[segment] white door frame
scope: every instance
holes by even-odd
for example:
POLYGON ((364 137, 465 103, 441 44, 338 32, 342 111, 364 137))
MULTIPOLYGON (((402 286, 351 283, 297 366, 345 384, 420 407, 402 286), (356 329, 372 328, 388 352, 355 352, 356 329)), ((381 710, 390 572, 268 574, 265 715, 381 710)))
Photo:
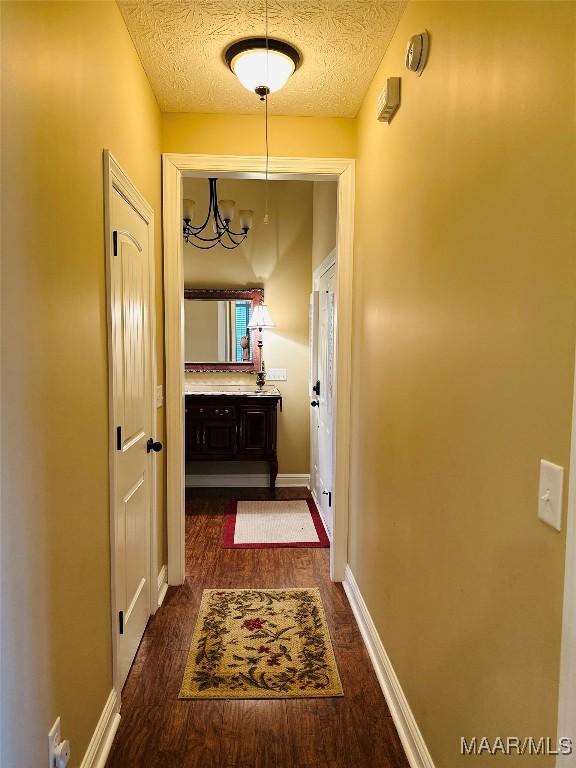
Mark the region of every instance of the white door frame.
MULTIPOLYGON (((183 286, 182 179, 185 173, 206 177, 215 174, 232 178, 263 178, 267 161, 262 156, 170 154, 163 154, 164 297, 165 317, 166 396, 167 500, 168 558, 168 584, 181 585, 185 578, 184 487, 184 423, 183 286)), ((335 581, 342 581, 347 563, 348 534, 350 414, 352 320, 352 296, 355 162, 351 159, 334 158, 270 157, 268 170, 274 179, 338 180, 338 221, 337 244, 339 259, 336 294, 337 306, 335 321, 336 349, 335 391, 334 522, 333 544, 330 551, 330 576, 335 581)))
MULTIPOLYGON (((334 266, 336 266, 336 275, 338 275, 338 265, 337 248, 335 247, 330 253, 313 272, 312 281, 312 295, 318 291, 320 280, 325 273, 334 266)), ((317 498, 313 488, 312 482, 314 463, 314 456, 312 450, 310 452, 310 490, 318 508, 320 509, 321 500, 317 498)), ((310 397, 314 396, 311 387, 315 384, 318 377, 315 372, 315 362, 310 359, 310 371, 311 375, 310 390, 310 397)), ((312 338, 310 346, 310 354, 317 356, 318 350, 318 345, 317 338, 312 338)), ((311 448, 315 438, 313 421, 311 418, 310 423, 310 434, 311 448)), ((333 437, 333 456, 335 450, 334 439, 335 435, 334 422, 332 431, 333 437)), ((317 336, 318 328, 310 328, 311 333, 317 336)), ((335 302, 335 310, 337 313, 337 299, 335 302)), ((334 466, 333 468, 333 478, 334 476, 334 466)))
MULTIPOLYGON (((149 334, 151 377, 151 426, 154 431, 156 427, 156 413, 155 396, 156 390, 155 299, 154 211, 108 149, 103 152, 104 169, 105 231, 106 268, 106 296, 108 328, 108 381, 109 403, 109 485, 111 580, 111 617, 113 664, 113 685, 117 695, 118 707, 120 702, 120 695, 118 659, 118 612, 116 602, 116 543, 115 524, 116 474, 115 470, 116 448, 116 423, 113 405, 114 401, 114 385, 112 373, 112 315, 111 292, 111 267, 113 255, 113 246, 110 211, 113 190, 115 190, 130 203, 148 224, 149 232, 149 271, 150 309, 149 334)), ((158 606, 158 579, 156 505, 156 453, 152 452, 152 465, 150 491, 150 609, 153 614, 158 606)))
POLYGON ((569 756, 559 756, 555 765, 564 768, 576 768, 576 365, 575 370, 572 416, 571 451, 570 460, 567 520, 566 525, 566 547, 563 616, 558 721, 558 738, 570 736, 573 740, 573 754, 569 756))

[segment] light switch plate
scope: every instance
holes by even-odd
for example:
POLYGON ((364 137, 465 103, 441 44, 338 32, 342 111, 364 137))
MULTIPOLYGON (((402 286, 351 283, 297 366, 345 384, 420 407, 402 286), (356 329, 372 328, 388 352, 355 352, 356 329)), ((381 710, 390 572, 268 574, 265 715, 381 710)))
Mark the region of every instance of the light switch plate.
POLYGON ((156 407, 158 408, 162 407, 163 403, 163 386, 159 384, 156 388, 156 407))
POLYGON ((564 469, 560 466, 545 460, 541 460, 540 465, 539 497, 538 504, 538 516, 541 520, 559 531, 561 530, 562 508, 563 474, 564 469))
POLYGON ((266 368, 266 381, 287 381, 287 369, 281 368, 266 368))

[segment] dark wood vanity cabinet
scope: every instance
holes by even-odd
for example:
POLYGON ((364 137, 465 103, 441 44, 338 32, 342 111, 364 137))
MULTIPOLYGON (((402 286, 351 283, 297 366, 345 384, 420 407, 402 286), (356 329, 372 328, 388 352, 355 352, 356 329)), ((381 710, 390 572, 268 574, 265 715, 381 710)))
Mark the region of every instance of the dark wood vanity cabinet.
POLYGON ((215 461, 219 460, 234 461, 267 461, 270 468, 270 487, 274 490, 278 467, 276 450, 277 430, 277 416, 278 406, 281 402, 281 396, 277 389, 263 394, 258 393, 228 394, 185 394, 185 453, 186 461, 215 461))

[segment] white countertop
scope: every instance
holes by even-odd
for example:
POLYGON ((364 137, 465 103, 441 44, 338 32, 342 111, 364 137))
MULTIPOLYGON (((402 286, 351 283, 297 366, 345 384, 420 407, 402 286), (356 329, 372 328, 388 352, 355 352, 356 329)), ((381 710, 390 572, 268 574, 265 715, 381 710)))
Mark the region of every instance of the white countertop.
POLYGON ((203 385, 193 382, 185 382, 184 391, 184 395, 200 395, 223 396, 238 395, 243 396, 266 397, 282 397, 281 393, 276 387, 270 386, 266 386, 261 389, 257 388, 252 388, 242 385, 203 385))

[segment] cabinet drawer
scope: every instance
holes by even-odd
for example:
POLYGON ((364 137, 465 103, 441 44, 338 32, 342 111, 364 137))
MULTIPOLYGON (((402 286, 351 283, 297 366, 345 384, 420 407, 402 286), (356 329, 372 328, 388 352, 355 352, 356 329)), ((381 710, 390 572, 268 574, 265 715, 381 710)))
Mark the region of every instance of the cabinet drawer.
POLYGON ((237 414, 235 406, 227 405, 221 405, 217 406, 211 405, 202 406, 196 405, 191 406, 185 406, 185 412, 186 418, 193 420, 216 419, 224 419, 231 420, 236 419, 237 414))

